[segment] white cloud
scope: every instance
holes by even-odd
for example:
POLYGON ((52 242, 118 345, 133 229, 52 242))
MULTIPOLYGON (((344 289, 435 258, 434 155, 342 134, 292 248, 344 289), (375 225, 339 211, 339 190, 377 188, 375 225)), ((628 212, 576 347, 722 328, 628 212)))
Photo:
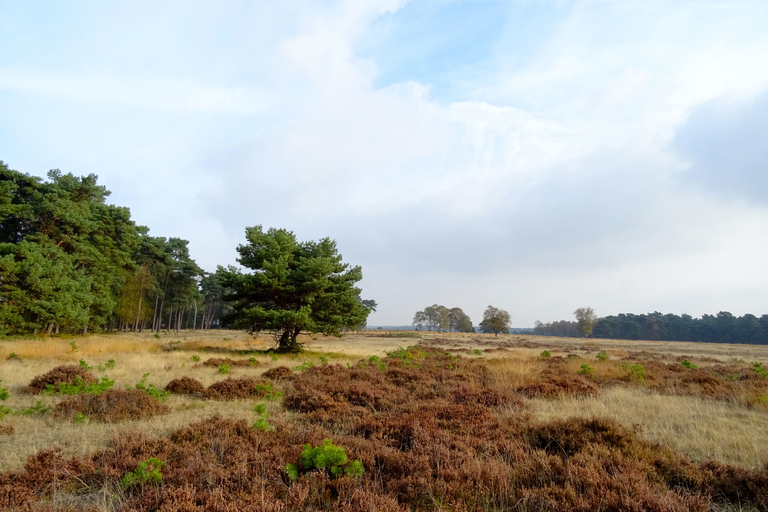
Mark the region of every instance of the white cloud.
POLYGON ((271 93, 241 87, 231 88, 214 85, 203 85, 187 80, 180 80, 161 78, 138 78, 107 76, 68 76, 10 68, 0 69, 0 88, 20 94, 39 94, 63 97, 70 100, 88 103, 114 102, 142 108, 181 114, 200 114, 219 113, 241 115, 250 115, 259 113, 268 109, 275 96, 271 93))
POLYGON ((690 155, 678 154, 675 136, 701 104, 715 98, 746 101, 768 88, 767 3, 743 1, 716 4, 692 1, 558 2, 552 37, 523 48, 500 38, 493 62, 455 71, 449 96, 429 82, 410 79, 381 88, 375 86, 379 63, 358 55, 376 18, 402 8, 403 1, 347 1, 318 4, 308 2, 252 7, 231 3, 213 15, 193 4, 187 17, 178 21, 169 6, 153 22, 149 40, 129 38, 141 28, 141 16, 128 13, 102 33, 84 33, 82 45, 89 48, 109 40, 100 59, 78 61, 78 51, 67 50, 72 62, 47 70, 44 57, 31 55, 24 64, 0 67, 0 110, 14 130, 0 135, 4 160, 21 170, 37 173, 43 164, 78 173, 96 172, 154 233, 189 238, 197 260, 210 270, 217 263, 232 263, 245 226, 257 224, 290 228, 301 238, 334 237, 347 260, 364 266, 364 295, 380 302, 376 323, 405 324, 416 310, 435 302, 464 307, 477 320, 489 302, 511 310, 518 326, 567 317, 578 306, 592 304, 601 314, 658 309, 704 313, 706 308, 746 308, 756 295, 749 276, 760 272, 765 211, 759 204, 742 205, 719 193, 703 195, 679 179, 690 155))

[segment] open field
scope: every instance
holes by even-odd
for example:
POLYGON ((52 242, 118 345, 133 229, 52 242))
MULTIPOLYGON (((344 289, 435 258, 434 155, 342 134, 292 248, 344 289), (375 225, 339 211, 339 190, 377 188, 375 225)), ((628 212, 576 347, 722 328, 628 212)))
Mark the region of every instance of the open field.
POLYGON ((32 502, 45 503, 58 510, 226 510, 225 503, 238 510, 402 510, 618 510, 767 510, 768 494, 768 377, 759 369, 768 366, 768 346, 548 338, 535 336, 367 331, 338 338, 304 338, 305 353, 290 355, 268 353, 273 339, 232 331, 197 331, 156 335, 149 333, 0 341, 0 385, 8 390, 0 430, 0 507, 23 509, 32 502), (83 375, 113 379, 112 391, 152 385, 159 390, 184 377, 196 379, 199 390, 157 399, 141 393, 119 395, 107 390, 102 401, 57 393, 30 394, 27 389, 32 380, 62 365, 77 365, 82 361, 91 368, 83 375), (311 470, 298 463, 303 444, 318 445, 327 438, 346 449, 350 459, 362 460, 364 476, 336 478, 326 470, 311 470), (151 457, 164 461, 161 485, 120 485, 121 479, 151 457), (124 418, 109 407, 139 399, 149 401, 135 406, 135 419, 124 418), (285 464, 299 465, 295 483, 284 470, 285 464))

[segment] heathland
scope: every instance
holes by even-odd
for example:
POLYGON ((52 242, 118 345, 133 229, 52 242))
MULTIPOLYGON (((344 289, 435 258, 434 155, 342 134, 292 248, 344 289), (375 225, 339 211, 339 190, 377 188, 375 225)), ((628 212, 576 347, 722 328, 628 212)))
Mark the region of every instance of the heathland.
POLYGON ((293 355, 269 352, 275 342, 268 336, 253 337, 241 331, 188 331, 0 340, 0 469, 0 508, 15 510, 591 510, 768 510, 768 346, 581 339, 518 335, 368 331, 336 337, 301 337, 305 351, 293 355))

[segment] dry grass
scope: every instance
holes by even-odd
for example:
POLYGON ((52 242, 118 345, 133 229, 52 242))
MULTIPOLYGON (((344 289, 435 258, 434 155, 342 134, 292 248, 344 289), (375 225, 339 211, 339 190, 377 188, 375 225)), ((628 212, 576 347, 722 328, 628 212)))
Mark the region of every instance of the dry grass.
MULTIPOLYGON (((434 434, 441 435, 446 423, 460 437, 466 428, 495 429, 494 416, 509 422, 528 421, 519 408, 527 406, 534 418, 544 421, 605 418, 630 428, 638 424, 640 439, 669 446, 695 461, 712 459, 746 468, 758 468, 768 461, 768 447, 761 443, 768 433, 768 417, 759 403, 700 396, 696 382, 686 388, 693 396, 673 396, 682 392, 673 386, 652 393, 641 383, 628 381, 620 359, 639 360, 660 371, 665 364, 679 366, 675 358, 687 356, 705 370, 731 358, 768 363, 768 347, 601 340, 580 340, 511 335, 497 337, 479 334, 419 333, 419 338, 407 335, 382 336, 379 332, 346 335, 342 338, 304 338, 306 352, 296 356, 267 354, 274 341, 267 336, 254 338, 241 332, 223 331, 162 334, 159 340, 151 333, 0 342, 0 379, 12 396, 1 404, 17 410, 33 406, 38 400, 53 408, 62 397, 29 395, 23 392, 32 379, 62 364, 76 364, 81 358, 94 367, 115 359, 115 368, 92 371, 96 377, 107 375, 116 381, 115 390, 134 385, 148 372, 147 382, 162 388, 175 379, 189 376, 207 387, 229 378, 263 379, 263 374, 274 368, 316 365, 316 369, 276 382, 299 413, 286 411, 279 403, 268 402, 271 420, 311 436, 320 436, 307 421, 329 426, 337 419, 320 410, 333 401, 348 416, 333 429, 343 429, 355 424, 372 435, 400 436, 374 416, 382 414, 418 433, 417 422, 427 426, 437 417, 434 434), (451 360, 445 353, 417 368, 390 364, 391 375, 371 365, 348 372, 346 366, 374 355, 384 358, 386 352, 418 343, 462 356, 470 364, 460 365, 457 376, 446 370, 451 360), (201 364, 212 357, 247 361, 252 356, 259 364, 244 366, 230 365, 231 375, 201 364), (555 399, 522 399, 520 395, 537 396, 533 391, 541 383, 565 390, 555 399), (585 381, 594 387, 594 397, 573 398, 570 389, 585 381), (333 386, 321 369, 325 362, 339 370, 333 386), (411 399, 434 400, 433 395, 446 403, 430 402, 408 409, 411 399), (577 374, 584 362, 594 369, 588 378, 577 374), (609 354, 609 361, 599 361, 594 356, 603 350, 609 354), (551 352, 551 360, 539 356, 544 349, 551 352), (12 351, 21 358, 6 360, 12 351), (460 416, 478 422, 474 427, 460 416), (474 408, 491 407, 480 414, 474 408)), ((53 415, 9 415, 0 421, 0 468, 19 471, 28 457, 47 447, 62 446, 64 457, 85 456, 106 448, 112 439, 139 432, 159 439, 196 421, 215 416, 252 423, 257 419, 252 409, 259 399, 229 401, 204 400, 191 396, 172 396, 166 403, 171 409, 170 414, 115 424, 77 423, 55 419, 53 415)), ((470 433, 461 443, 475 443, 470 433)), ((745 383, 725 383, 737 389, 745 383)), ((346 440, 356 446, 354 436, 346 440)))
POLYGON ((542 421, 580 417, 585 418, 599 417, 611 419, 627 427, 638 425, 640 438, 670 446, 696 461, 712 459, 749 468, 757 468, 768 462, 768 417, 763 413, 746 409, 732 404, 688 396, 666 396, 636 388, 615 387, 605 390, 600 396, 584 398, 565 398, 558 400, 531 400, 531 412, 542 421))

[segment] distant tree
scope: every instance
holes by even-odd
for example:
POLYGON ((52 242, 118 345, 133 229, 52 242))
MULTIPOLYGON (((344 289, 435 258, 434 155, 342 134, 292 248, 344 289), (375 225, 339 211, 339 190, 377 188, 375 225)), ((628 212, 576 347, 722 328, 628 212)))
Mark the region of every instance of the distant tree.
POLYGON ((412 323, 416 326, 418 330, 421 330, 424 325, 427 324, 428 320, 425 312, 423 311, 417 311, 414 316, 412 323))
POLYGON ((577 320, 577 328, 584 338, 588 337, 591 335, 594 328, 597 323, 598 319, 591 307, 580 307, 574 313, 577 320))
POLYGON ((291 231, 272 228, 265 232, 260 226, 246 228, 247 244, 238 246, 239 263, 254 272, 246 274, 233 267, 218 270, 223 285, 234 290, 230 297, 234 310, 229 320, 235 325, 253 331, 270 330, 276 338, 279 350, 292 352, 301 349, 297 339, 300 333, 304 332, 340 335, 342 330, 353 328, 365 322, 371 310, 364 306, 360 298, 360 289, 354 285, 362 279, 362 269, 342 262, 342 256, 338 253, 335 241, 325 238, 317 242, 298 242, 291 231))
POLYGON ((460 307, 454 307, 449 310, 449 328, 458 332, 473 332, 473 327, 470 318, 460 307))
POLYGON ((434 304, 431 306, 427 307, 423 310, 415 313, 413 321, 413 325, 416 325, 420 330, 423 325, 427 326, 429 330, 451 330, 449 309, 442 305, 434 304))
POLYGON ((508 333, 509 325, 511 321, 511 316, 507 311, 489 305, 484 312, 483 320, 480 324, 481 330, 485 333, 493 333, 496 337, 499 332, 504 333, 508 333))

